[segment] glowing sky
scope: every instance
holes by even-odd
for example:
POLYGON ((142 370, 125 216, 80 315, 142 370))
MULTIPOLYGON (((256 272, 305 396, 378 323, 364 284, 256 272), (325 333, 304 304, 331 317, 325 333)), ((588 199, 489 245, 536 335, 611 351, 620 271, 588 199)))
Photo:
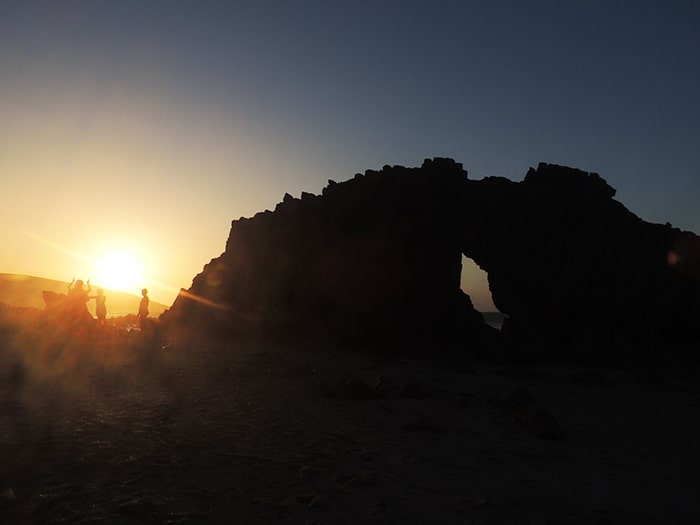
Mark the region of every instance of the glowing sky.
POLYGON ((687 1, 395 1, 301 1, 297 2, 121 1, 2 2, 0 20, 0 272, 22 273, 64 280, 94 276, 94 262, 107 251, 137 252, 152 299, 169 304, 210 259, 222 253, 232 219, 273 208, 285 193, 319 192, 329 179, 344 180, 359 172, 387 164, 420 165, 425 157, 448 156, 461 161, 474 179, 496 174, 518 180, 541 160, 599 172, 618 192, 616 197, 641 218, 700 232, 700 36, 700 3, 687 1))

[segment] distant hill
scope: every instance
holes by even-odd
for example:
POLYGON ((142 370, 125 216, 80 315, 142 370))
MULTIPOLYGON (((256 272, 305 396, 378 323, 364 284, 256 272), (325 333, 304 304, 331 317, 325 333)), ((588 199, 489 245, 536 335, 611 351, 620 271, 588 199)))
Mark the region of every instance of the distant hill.
MULTIPOLYGON (((47 290, 59 293, 66 293, 69 282, 48 279, 32 276, 13 274, 0 273, 0 302, 15 307, 32 307, 44 310, 45 305, 42 295, 42 291, 47 290)), ((107 297, 107 317, 114 317, 137 313, 141 297, 131 294, 111 290, 101 287, 107 297)), ((151 300, 149 304, 149 315, 153 317, 158 316, 169 307, 151 300)), ((95 301, 91 300, 88 304, 88 310, 95 317, 95 301)), ((98 286, 94 285, 91 294, 95 293, 98 286)))

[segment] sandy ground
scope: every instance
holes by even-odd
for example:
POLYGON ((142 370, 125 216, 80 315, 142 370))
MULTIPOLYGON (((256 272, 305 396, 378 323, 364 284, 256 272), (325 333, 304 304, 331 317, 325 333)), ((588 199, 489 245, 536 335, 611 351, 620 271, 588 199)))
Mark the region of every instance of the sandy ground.
POLYGON ((87 348, 52 353, 29 349, 5 374, 0 391, 0 523, 331 523, 604 524, 700 523, 700 501, 698 497, 700 372, 696 369, 646 371, 469 364, 457 359, 378 358, 338 352, 330 348, 296 349, 258 343, 160 348, 123 336, 116 339, 101 338, 87 348))

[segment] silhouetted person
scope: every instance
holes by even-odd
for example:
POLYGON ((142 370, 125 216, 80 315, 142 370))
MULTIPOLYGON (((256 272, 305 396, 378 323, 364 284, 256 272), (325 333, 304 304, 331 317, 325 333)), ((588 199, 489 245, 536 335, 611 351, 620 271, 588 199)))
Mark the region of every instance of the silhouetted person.
POLYGON ((87 303, 89 299, 89 293, 91 289, 88 279, 87 284, 87 291, 84 287, 84 284, 82 280, 76 280, 74 278, 68 286, 68 300, 71 309, 75 309, 75 311, 80 311, 84 310, 87 311, 87 303))
POLYGON ((87 308, 87 303, 90 298, 89 293, 91 289, 88 279, 87 284, 87 289, 85 289, 83 281, 74 279, 68 286, 68 290, 66 306, 66 312, 69 316, 69 322, 74 322, 81 323, 89 321, 93 319, 87 308))
POLYGON ((79 294, 83 294, 87 295, 91 290, 89 278, 87 284, 87 290, 84 289, 84 283, 80 278, 76 281, 74 277, 73 280, 68 285, 68 296, 75 296, 79 294))
POLYGON ((149 312, 148 308, 149 304, 148 292, 146 288, 141 290, 142 298, 140 302, 138 314, 139 321, 139 325, 142 331, 146 325, 146 321, 149 312))
POLYGON ((106 297, 102 289, 97 289, 97 296, 90 296, 96 299, 96 313, 98 320, 98 324, 102 327, 106 325, 106 297))

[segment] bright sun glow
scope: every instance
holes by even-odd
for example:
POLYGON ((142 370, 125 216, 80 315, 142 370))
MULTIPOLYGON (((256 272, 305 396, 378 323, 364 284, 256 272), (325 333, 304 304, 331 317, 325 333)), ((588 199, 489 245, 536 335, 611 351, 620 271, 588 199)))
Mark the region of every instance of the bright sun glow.
POLYGON ((97 273, 94 280, 95 284, 113 290, 124 291, 132 293, 144 287, 143 276, 143 269, 141 264, 137 257, 130 253, 126 252, 113 252, 106 255, 96 262, 96 267, 97 273))

